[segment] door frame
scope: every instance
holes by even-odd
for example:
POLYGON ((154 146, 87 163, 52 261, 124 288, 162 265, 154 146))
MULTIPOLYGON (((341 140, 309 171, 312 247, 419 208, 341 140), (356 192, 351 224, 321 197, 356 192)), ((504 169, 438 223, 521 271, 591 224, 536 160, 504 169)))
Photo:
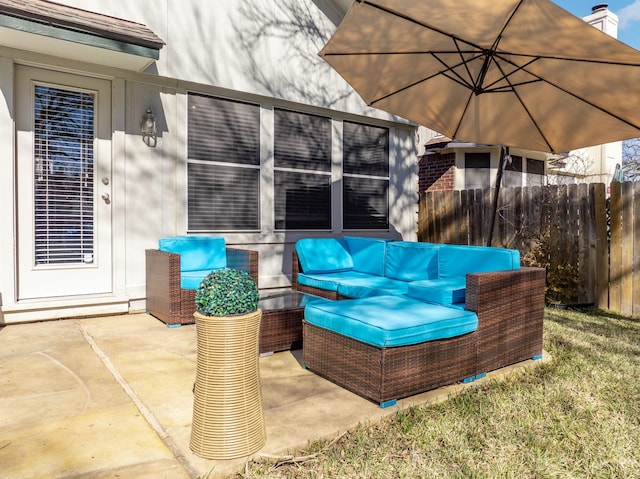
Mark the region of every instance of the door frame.
POLYGON ((17 302, 83 295, 112 295, 114 290, 113 273, 113 231, 111 202, 113 177, 112 156, 112 83, 105 79, 27 66, 18 66, 15 71, 16 83, 15 99, 16 139, 16 197, 18 201, 16 208, 16 298, 17 302), (34 265, 33 254, 34 244, 32 223, 35 213, 33 200, 34 150, 33 131, 34 89, 37 83, 75 91, 88 91, 94 93, 96 101, 94 112, 95 123, 94 150, 93 192, 94 210, 94 234, 95 262, 88 265, 63 265, 39 267, 34 265))

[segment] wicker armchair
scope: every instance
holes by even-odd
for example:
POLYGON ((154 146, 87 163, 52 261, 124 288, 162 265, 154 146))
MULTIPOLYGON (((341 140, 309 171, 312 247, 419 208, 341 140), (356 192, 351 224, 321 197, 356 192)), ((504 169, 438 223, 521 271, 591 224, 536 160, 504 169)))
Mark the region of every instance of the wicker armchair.
MULTIPOLYGON (((181 254, 159 249, 147 249, 145 253, 146 259, 146 311, 165 323, 169 327, 174 327, 194 323, 195 299, 195 289, 181 287, 181 254)), ((222 261, 226 262, 226 267, 245 271, 258 283, 258 252, 250 250, 231 248, 224 246, 224 255, 222 261)), ((194 236, 193 238, 207 238, 194 236)))

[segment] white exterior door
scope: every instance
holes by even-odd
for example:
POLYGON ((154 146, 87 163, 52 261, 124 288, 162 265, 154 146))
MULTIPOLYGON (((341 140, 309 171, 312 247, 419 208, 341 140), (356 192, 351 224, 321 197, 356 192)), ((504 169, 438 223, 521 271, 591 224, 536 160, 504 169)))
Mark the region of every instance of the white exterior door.
POLYGON ((18 207, 17 218, 17 300, 112 293, 111 209, 111 82, 104 80, 28 67, 18 67, 16 72, 17 176, 18 207))

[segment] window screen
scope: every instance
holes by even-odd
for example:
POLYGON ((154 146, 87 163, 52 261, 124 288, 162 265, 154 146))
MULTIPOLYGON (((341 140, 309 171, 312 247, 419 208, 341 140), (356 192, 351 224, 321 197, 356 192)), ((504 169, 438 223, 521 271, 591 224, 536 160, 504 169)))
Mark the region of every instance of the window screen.
POLYGON ((386 179, 378 179, 362 177, 351 177, 345 176, 343 181, 344 185, 344 198, 343 213, 345 229, 388 229, 389 225, 388 219, 389 215, 388 193, 389 181, 386 179))
POLYGON ((389 229, 389 203, 389 130, 386 128, 345 121, 343 125, 343 155, 344 159, 343 174, 343 228, 348 229, 389 229))
POLYGON ((274 109, 274 181, 275 229, 331 229, 331 118, 280 109, 274 109))
POLYGON ((526 165, 527 167, 527 186, 543 186, 545 183, 545 162, 541 160, 527 159, 526 165))
POLYGON ((37 85, 35 89, 34 116, 34 173, 35 217, 34 229, 35 265, 81 263, 94 263, 94 111, 94 94, 37 85))
POLYGON ((523 182, 523 176, 522 172, 523 158, 520 156, 515 155, 511 155, 511 163, 505 166, 505 170, 503 174, 502 185, 506 187, 521 187, 523 182))
POLYGON ((188 164, 187 168, 188 196, 188 231, 247 230, 259 229, 260 179, 260 106, 241 102, 189 93, 188 130, 188 164))
POLYGON ((480 189, 490 187, 490 153, 465 153, 465 189, 480 189))

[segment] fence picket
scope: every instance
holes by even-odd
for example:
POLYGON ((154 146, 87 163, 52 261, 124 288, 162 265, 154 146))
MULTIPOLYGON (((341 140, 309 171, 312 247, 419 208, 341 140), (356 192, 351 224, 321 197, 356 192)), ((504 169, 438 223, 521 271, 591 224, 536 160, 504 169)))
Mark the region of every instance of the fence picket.
POLYGON ((612 183, 610 190, 610 263, 609 267, 610 271, 609 309, 616 312, 621 312, 621 272, 622 268, 621 261, 621 242, 622 212, 621 183, 612 183))
POLYGON ((633 250, 634 246, 633 235, 633 183, 621 183, 622 194, 621 251, 621 301, 619 311, 626 315, 631 315, 633 311, 633 250))
POLYGON ((632 208, 633 212, 633 227, 634 237, 632 242, 634 250, 633 253, 633 272, 632 315, 635 317, 640 317, 640 182, 635 182, 633 185, 633 204, 632 208))
MULTIPOLYGON (((576 270, 583 283, 577 287, 579 303, 591 303, 602 309, 607 309, 640 318, 640 219, 640 183, 612 183, 610 199, 606 197, 605 184, 533 187, 503 188, 500 193, 499 206, 492 245, 520 249, 523 258, 537 245, 543 245, 549 262, 553 264, 569 265, 576 270)), ((429 192, 420 195, 418 232, 420 241, 463 244, 486 245, 490 224, 494 189, 429 192)))
POLYGON ((592 193, 593 229, 595 233, 596 256, 595 261, 596 287, 595 294, 596 302, 596 306, 601 309, 609 309, 609 252, 607 232, 607 213, 605 185, 600 183, 590 185, 590 190, 592 193))

